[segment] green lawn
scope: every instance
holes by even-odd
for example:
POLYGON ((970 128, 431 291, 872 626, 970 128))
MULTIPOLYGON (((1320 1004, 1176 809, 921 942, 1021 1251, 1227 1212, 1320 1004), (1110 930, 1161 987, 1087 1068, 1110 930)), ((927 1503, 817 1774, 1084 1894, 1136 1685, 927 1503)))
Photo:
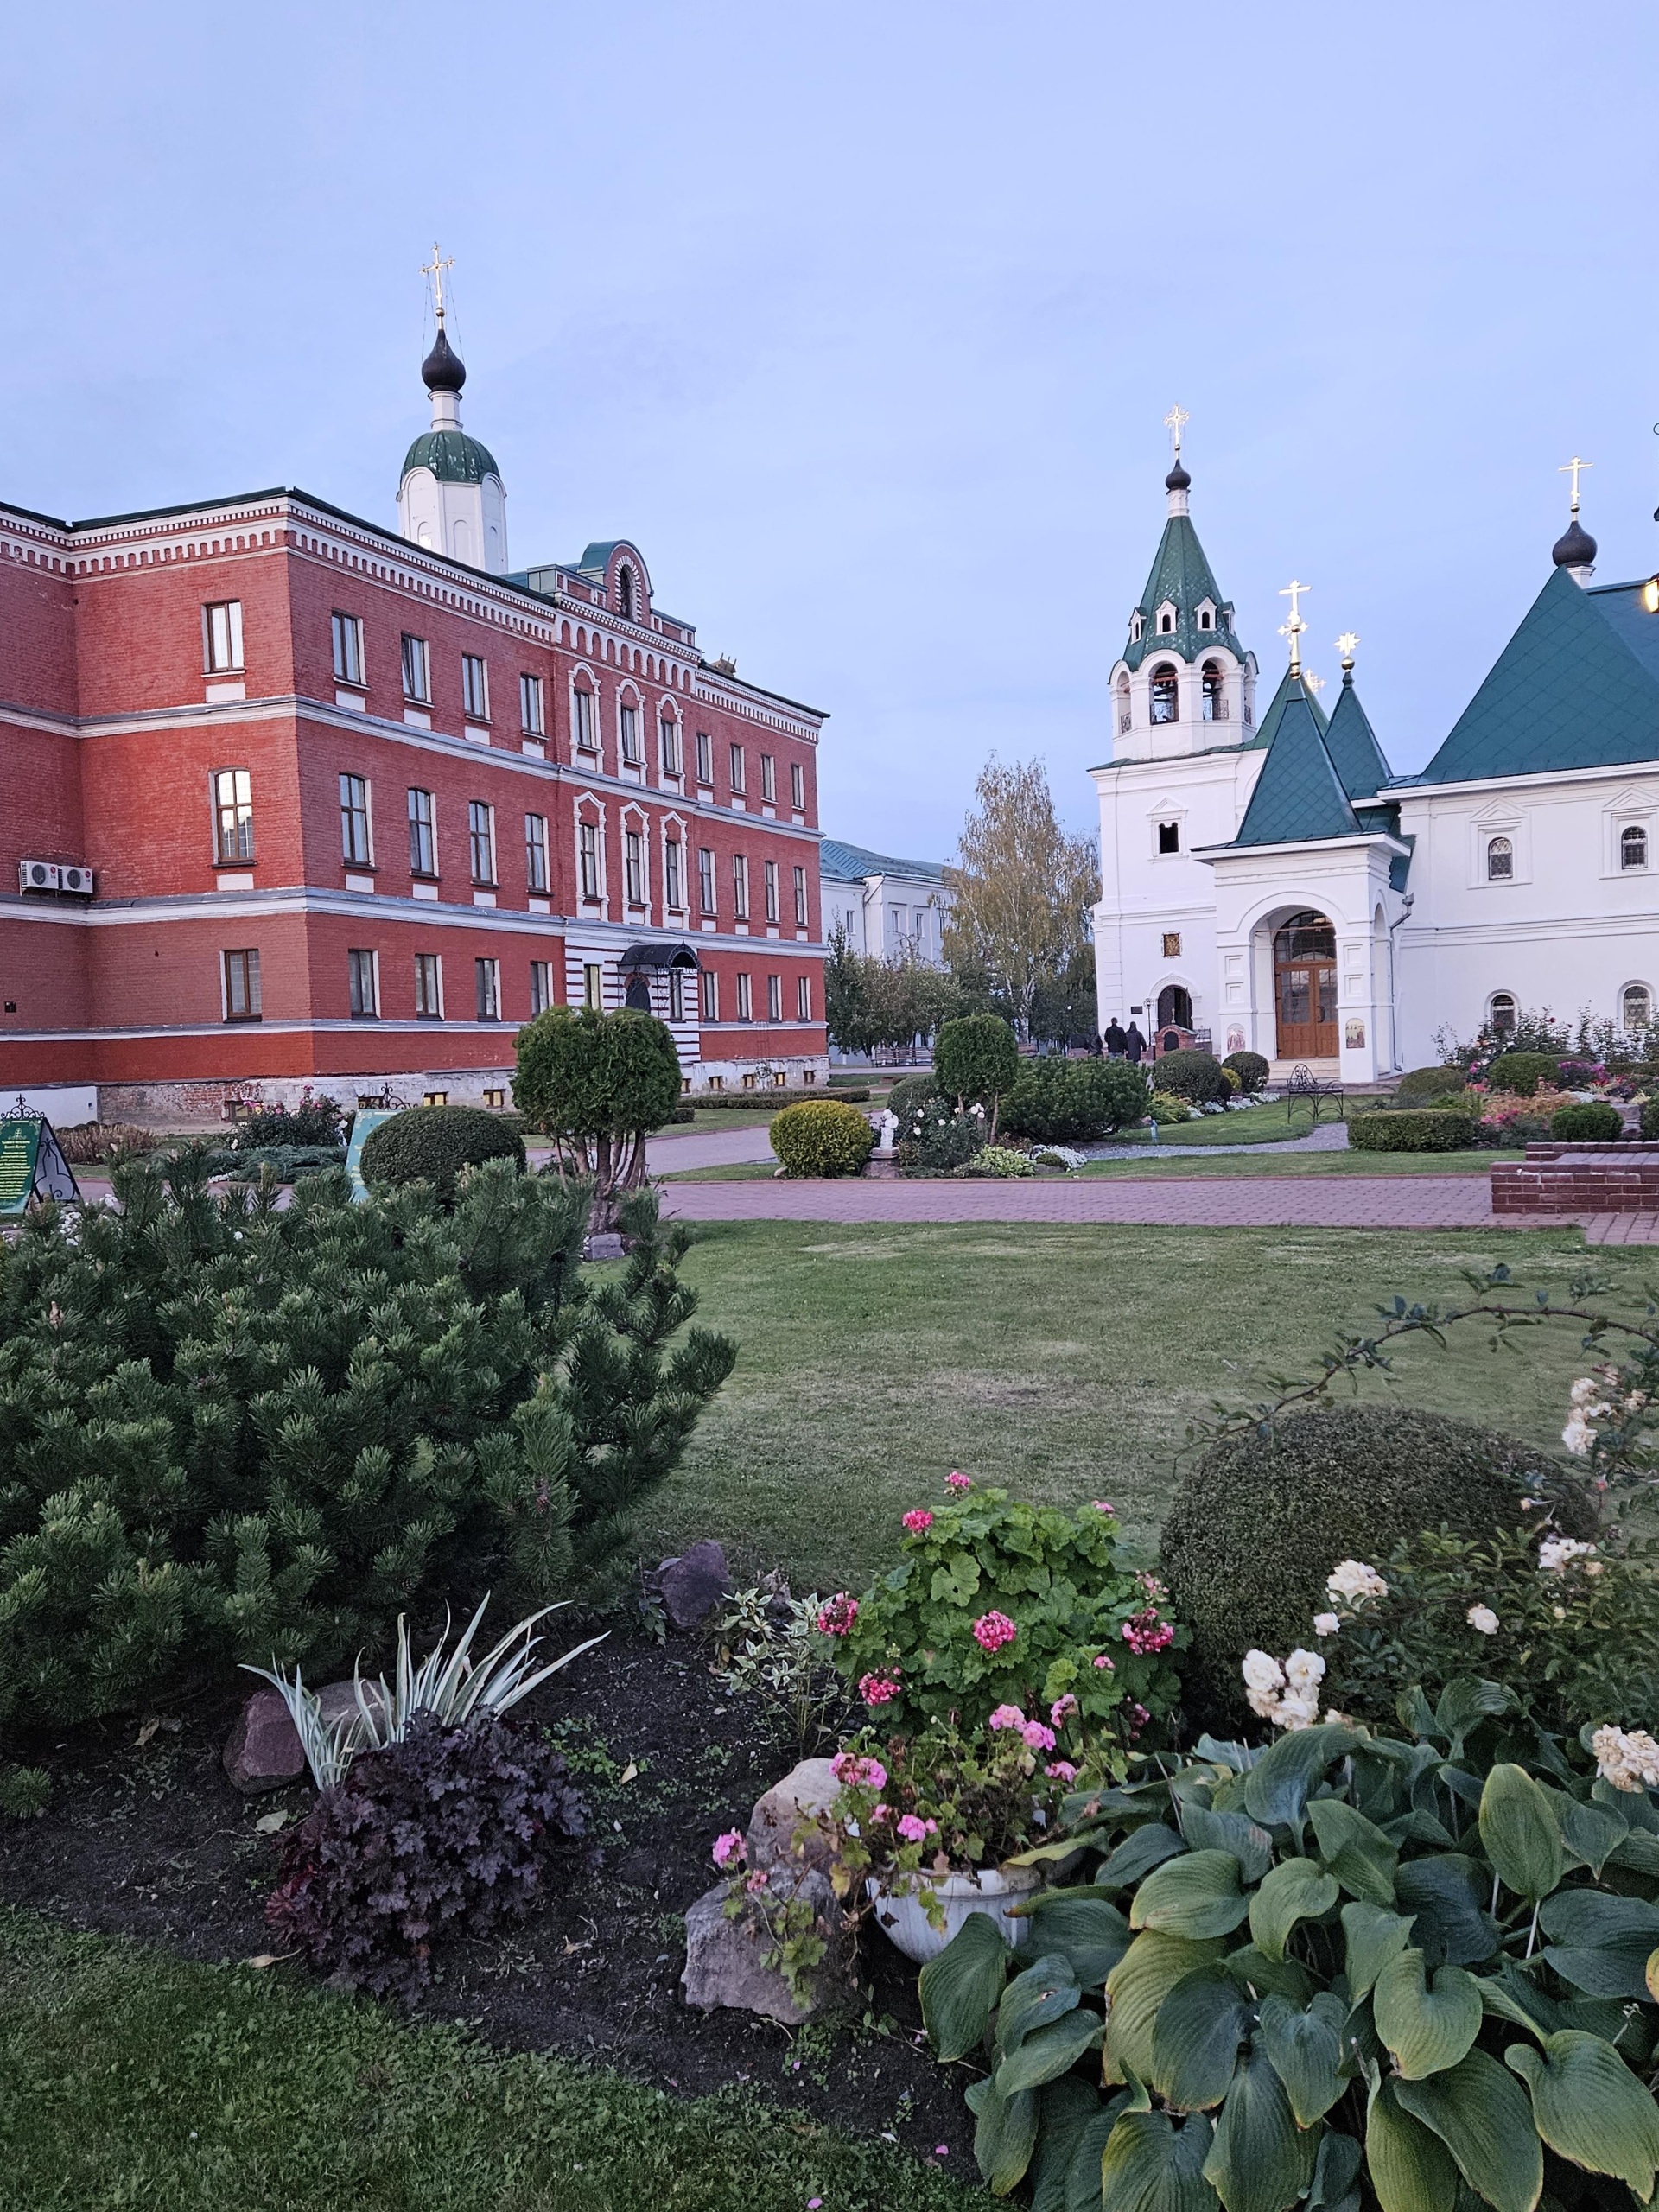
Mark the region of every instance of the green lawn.
MULTIPOLYGON (((1153 1550, 1186 1423, 1216 1398, 1254 1398, 1262 1368, 1302 1373, 1340 1325, 1365 1327, 1393 1292, 1444 1301, 1462 1294, 1459 1269, 1504 1259, 1524 1281, 1564 1290, 1586 1259, 1578 1230, 1361 1232, 1017 1224, 850 1226, 759 1222, 703 1226, 685 1264, 702 1295, 699 1320, 734 1335, 740 1358, 645 1532, 664 1552, 706 1535, 721 1538, 745 1567, 785 1564, 799 1586, 855 1586, 883 1563, 902 1510, 934 1495, 952 1466, 1044 1499, 1114 1498, 1136 1544, 1153 1550)), ((1525 1357, 1492 1353, 1469 1331, 1450 1354, 1421 1343, 1401 1355, 1399 1391, 1410 1402, 1497 1423, 1554 1446, 1565 1418, 1567 1387, 1581 1363, 1575 1332, 1528 1336, 1525 1357)), ((1603 1272, 1640 1282, 1652 1264, 1646 1254, 1598 1254, 1603 1272)))
MULTIPOLYGON (((1280 1142, 1309 1135, 1313 1126, 1310 1109, 1305 1103, 1291 1109, 1281 1100, 1241 1111, 1208 1116, 1199 1121, 1165 1125, 1160 1135, 1162 1142, 1198 1145, 1280 1142)), ((1125 1131, 1122 1136, 1126 1140, 1141 1136, 1141 1131, 1125 1131)), ((1328 1123, 1333 1116, 1328 1109, 1321 1118, 1328 1123)))
POLYGON ((1382 1153, 1347 1150, 1324 1152, 1279 1152, 1265 1150, 1246 1154, 1222 1153, 1215 1156, 1162 1156, 1092 1161, 1074 1173, 1084 1177, 1222 1179, 1297 1176, 1485 1174, 1495 1160, 1519 1159, 1519 1154, 1475 1150, 1443 1153, 1382 1153))
POLYGON ((22 1915, 0 1914, 0 2203, 35 2212, 164 2206, 167 2212, 792 2212, 821 2197, 825 2212, 965 2212, 988 2201, 931 2164, 770 2110, 751 2089, 685 2101, 577 2063, 493 2051, 453 2028, 406 2026, 378 2008, 287 1981, 285 1974, 194 1965, 97 1937, 67 1936, 22 1915))

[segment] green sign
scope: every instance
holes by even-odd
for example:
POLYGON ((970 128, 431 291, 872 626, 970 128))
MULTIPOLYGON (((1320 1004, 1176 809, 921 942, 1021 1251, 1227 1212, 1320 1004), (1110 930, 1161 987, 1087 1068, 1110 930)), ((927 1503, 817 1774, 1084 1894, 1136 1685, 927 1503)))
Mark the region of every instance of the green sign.
POLYGON ((373 1129, 393 1117, 397 1109, 388 1110, 359 1110, 354 1116, 347 1151, 346 1166, 354 1203, 365 1201, 370 1194, 361 1174, 361 1158, 364 1144, 373 1129))
POLYGON ((79 1192, 50 1125, 42 1117, 15 1117, 0 1119, 0 1218, 22 1217, 33 1198, 51 1198, 64 1202, 79 1202, 79 1192))

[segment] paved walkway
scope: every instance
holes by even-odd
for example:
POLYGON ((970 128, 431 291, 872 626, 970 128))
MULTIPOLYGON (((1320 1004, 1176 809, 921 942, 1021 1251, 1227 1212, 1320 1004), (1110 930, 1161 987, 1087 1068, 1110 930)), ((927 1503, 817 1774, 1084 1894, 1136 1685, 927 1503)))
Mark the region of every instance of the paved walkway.
POLYGON ((1327 1122, 1318 1125, 1306 1136, 1237 1144, 1196 1144, 1136 1142, 1132 1144, 1089 1143, 1076 1147, 1092 1160, 1143 1159, 1156 1156, 1209 1157, 1219 1154, 1273 1154, 1334 1151, 1349 1149, 1346 1123, 1327 1122))
POLYGON ((733 1164, 774 1160, 766 1125, 737 1129, 707 1129, 677 1135, 656 1135, 647 1139, 647 1164, 650 1173, 659 1174, 733 1164))
POLYGON ((1659 1245, 1659 1211, 1599 1214, 1589 1217, 1583 1225, 1586 1243, 1612 1245, 1659 1245))

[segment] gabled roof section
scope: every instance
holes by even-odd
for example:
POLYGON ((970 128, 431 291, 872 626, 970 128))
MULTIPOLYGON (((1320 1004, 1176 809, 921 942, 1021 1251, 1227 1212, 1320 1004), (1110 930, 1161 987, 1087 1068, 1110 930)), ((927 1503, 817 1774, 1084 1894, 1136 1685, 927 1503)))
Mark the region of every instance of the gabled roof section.
POLYGON ((1562 567, 1554 569, 1478 690, 1427 767, 1402 785, 1495 779, 1557 771, 1659 760, 1659 616, 1647 613, 1639 582, 1583 589, 1562 567))
POLYGON ((1327 727, 1325 713, 1319 704, 1317 696, 1300 671, 1288 668, 1255 730, 1241 749, 1261 750, 1270 749, 1287 704, 1296 699, 1306 705, 1321 734, 1327 727))
POLYGON ((1211 645, 1222 643, 1242 659, 1243 653, 1232 629, 1232 608, 1224 600, 1189 515, 1179 514, 1168 517, 1146 588, 1137 607, 1143 620, 1141 640, 1128 643, 1123 658, 1135 670, 1154 649, 1173 651, 1189 663, 1211 645), (1157 609, 1167 602, 1178 610, 1174 632, 1158 635, 1155 630, 1157 609), (1217 607, 1216 626, 1209 631, 1198 628, 1197 610, 1205 599, 1217 607))
POLYGON ((1344 672, 1342 690, 1325 732, 1325 746, 1351 801, 1375 798, 1389 780, 1392 773, 1360 702, 1350 672, 1344 672))
POLYGON ((861 880, 871 874, 895 874, 934 882, 942 881, 941 864, 889 856, 825 836, 819 846, 821 876, 845 881, 861 880))
POLYGON ((1315 706, 1298 681, 1295 691, 1274 705, 1280 711, 1268 753, 1234 843, 1237 846, 1275 844, 1360 835, 1361 828, 1326 745, 1315 706))

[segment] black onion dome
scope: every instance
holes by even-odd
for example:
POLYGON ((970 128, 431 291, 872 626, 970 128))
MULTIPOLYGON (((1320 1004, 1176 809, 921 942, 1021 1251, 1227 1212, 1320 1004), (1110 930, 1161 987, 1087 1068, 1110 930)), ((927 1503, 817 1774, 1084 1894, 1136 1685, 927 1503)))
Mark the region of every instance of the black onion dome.
POLYGON ((464 385, 467 372, 461 359, 450 345, 443 327, 440 325, 433 348, 422 365, 422 378, 429 391, 459 393, 464 385))
POLYGON ((1598 550, 1596 541, 1581 526, 1577 517, 1573 516, 1567 531, 1554 544, 1552 556, 1554 563, 1558 568, 1593 564, 1598 550))
POLYGON ((1165 480, 1166 489, 1170 491, 1185 491, 1190 488, 1192 479, 1178 459, 1165 480))

